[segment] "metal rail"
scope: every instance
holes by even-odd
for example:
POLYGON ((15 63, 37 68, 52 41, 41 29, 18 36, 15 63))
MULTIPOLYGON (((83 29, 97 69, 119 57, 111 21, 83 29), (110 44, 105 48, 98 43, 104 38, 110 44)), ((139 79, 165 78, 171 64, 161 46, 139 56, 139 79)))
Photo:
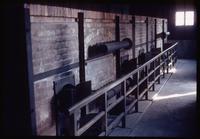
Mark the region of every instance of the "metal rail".
POLYGON ((145 95, 146 95, 148 99, 148 90, 153 87, 154 89, 154 85, 156 81, 160 82, 159 81, 161 74, 160 69, 162 69, 162 73, 164 78, 165 70, 166 68, 168 73, 170 67, 174 66, 174 64, 176 61, 176 55, 175 57, 176 52, 175 47, 178 43, 176 42, 170 47, 160 53, 133 71, 126 75, 113 82, 98 90, 92 94, 81 101, 77 103, 68 109, 67 110, 69 116, 73 118, 72 127, 76 127, 72 133, 76 136, 80 136, 82 134, 87 130, 99 120, 103 117, 105 121, 104 124, 104 130, 101 132, 105 134, 103 135, 108 135, 109 130, 113 128, 114 126, 118 125, 121 120, 122 120, 122 124, 124 128, 126 125, 126 115, 134 106, 138 105, 138 101, 145 95), (78 121, 78 117, 77 113, 81 108, 86 107, 89 103, 93 102, 102 96, 104 96, 104 107, 97 115, 84 125, 83 126, 79 128, 77 127, 78 121), (123 92, 119 98, 113 103, 111 105, 107 105, 107 92, 113 88, 121 84, 122 84, 123 88, 123 92), (108 116, 108 112, 113 109, 122 102, 123 102, 123 109, 121 113, 113 121, 109 126, 107 120, 108 116), (135 76, 133 75, 137 75, 137 84, 128 90, 126 90, 126 80, 129 78, 135 76), (134 90, 138 91, 132 95, 136 95, 135 99, 132 103, 127 106, 126 101, 127 97, 131 94, 132 94, 134 90), (139 88, 146 80, 147 82, 147 87, 141 92, 139 92, 139 88), (141 70, 144 70, 147 69, 147 72, 144 77, 140 80, 140 74, 141 70), (152 62, 154 65, 152 71, 148 72, 148 67, 152 62), (149 80, 150 76, 154 76, 153 81, 149 82, 149 80), (159 60, 159 64, 155 65, 156 60, 159 60), (156 75, 157 70, 158 71, 159 71, 158 75, 156 75))

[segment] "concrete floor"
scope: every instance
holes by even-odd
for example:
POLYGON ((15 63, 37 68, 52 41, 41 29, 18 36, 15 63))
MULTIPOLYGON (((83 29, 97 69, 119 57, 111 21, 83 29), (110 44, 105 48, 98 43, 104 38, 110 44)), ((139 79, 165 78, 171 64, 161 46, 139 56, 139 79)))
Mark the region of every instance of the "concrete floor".
POLYGON ((154 92, 150 92, 150 99, 153 99, 153 101, 140 101, 140 109, 138 113, 133 113, 128 115, 127 122, 127 128, 121 128, 120 126, 116 128, 111 132, 110 136, 125 136, 138 137, 136 136, 145 137, 192 137, 197 136, 197 123, 196 100, 196 61, 190 60, 178 60, 176 64, 176 71, 172 74, 168 74, 165 78, 161 78, 161 84, 156 85, 156 89, 154 92))

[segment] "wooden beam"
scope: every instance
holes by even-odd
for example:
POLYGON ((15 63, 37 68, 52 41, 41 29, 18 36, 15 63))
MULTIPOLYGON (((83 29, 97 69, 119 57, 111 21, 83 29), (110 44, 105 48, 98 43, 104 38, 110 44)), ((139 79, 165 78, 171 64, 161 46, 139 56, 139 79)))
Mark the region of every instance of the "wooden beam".
MULTIPOLYGON (((116 78, 119 78, 120 76, 120 67, 121 63, 120 58, 120 50, 118 50, 115 52, 116 60, 116 78)), ((116 41, 120 41, 120 33, 119 20, 119 16, 116 16, 115 19, 115 39, 116 41)))
POLYGON ((79 62, 71 64, 61 67, 51 70, 41 73, 39 73, 35 75, 34 76, 34 81, 37 81, 48 77, 63 73, 68 72, 69 72, 69 70, 79 67, 79 62))
POLYGON ((148 46, 148 17, 146 17, 146 52, 148 52, 149 51, 148 46))
POLYGON ((132 42, 133 44, 132 49, 132 53, 134 59, 135 57, 135 16, 132 16, 132 42))
POLYGON ((79 49, 79 73, 80 83, 86 82, 85 81, 85 58, 84 54, 85 56, 84 51, 85 53, 84 48, 84 14, 82 13, 78 13, 78 33, 79 49))
POLYGON ((26 39, 26 43, 27 59, 28 76, 28 84, 29 94, 29 98, 31 118, 32 134, 33 135, 37 135, 36 124, 36 116, 35 105, 34 88, 33 71, 32 53, 32 49, 31 36, 31 31, 30 14, 30 10, 25 4, 24 11, 24 15, 25 13, 24 17, 25 23, 26 39))
MULTIPOLYGON (((162 31, 164 34, 165 30, 165 22, 166 21, 162 20, 162 31)), ((164 37, 162 37, 162 44, 161 51, 163 51, 164 47, 164 37)))
POLYGON ((154 22, 154 31, 155 31, 154 33, 155 37, 154 35, 155 39, 155 48, 157 48, 157 19, 155 17, 154 22))

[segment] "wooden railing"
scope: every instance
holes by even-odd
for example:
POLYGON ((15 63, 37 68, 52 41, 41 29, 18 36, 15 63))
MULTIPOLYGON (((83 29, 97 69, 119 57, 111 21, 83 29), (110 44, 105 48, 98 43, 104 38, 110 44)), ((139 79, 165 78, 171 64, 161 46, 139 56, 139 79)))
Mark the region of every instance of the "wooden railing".
POLYGON ((138 107, 138 102, 142 97, 146 96, 147 99, 148 97, 148 92, 152 87, 154 90, 154 86, 157 81, 159 83, 161 75, 165 76, 165 70, 168 74, 170 68, 173 67, 176 61, 176 50, 175 48, 177 44, 177 42, 171 46, 154 57, 133 71, 126 75, 100 89, 93 93, 89 96, 74 105, 67 110, 70 118, 71 135, 75 136, 79 136, 83 134, 85 132, 93 125, 98 121, 101 120, 102 124, 103 125, 101 134, 99 134, 100 136, 104 135, 107 136, 113 127, 114 127, 119 124, 120 121, 122 121, 122 127, 126 127, 126 116, 130 110, 131 110, 134 106, 137 111, 138 107), (80 127, 79 119, 81 108, 87 107, 89 104, 100 99, 102 103, 102 104, 99 105, 99 112, 95 114, 92 118, 81 126, 80 127), (118 97, 115 102, 108 105, 108 101, 107 97, 108 91, 117 86, 119 85, 121 84, 123 89, 122 93, 118 97), (109 124, 108 123, 108 113, 116 106, 120 104, 122 105, 121 113, 117 115, 113 121, 109 124), (127 90, 126 86, 126 82, 128 78, 133 77, 134 75, 137 79, 137 83, 133 86, 127 90), (131 95, 135 97, 135 98, 128 106, 127 104, 127 98, 131 95), (146 88, 143 88, 142 92, 140 92, 139 88, 141 84, 145 82, 146 80, 147 84, 146 88), (140 80, 140 75, 141 71, 145 71, 145 76, 141 79, 140 80), (153 63, 153 68, 154 69, 150 70, 150 65, 152 65, 153 63), (153 80, 151 81, 149 80, 151 75, 151 78, 153 75, 153 80), (156 62, 158 63, 160 64, 156 64, 156 62), (155 73, 157 72, 158 74, 155 73))

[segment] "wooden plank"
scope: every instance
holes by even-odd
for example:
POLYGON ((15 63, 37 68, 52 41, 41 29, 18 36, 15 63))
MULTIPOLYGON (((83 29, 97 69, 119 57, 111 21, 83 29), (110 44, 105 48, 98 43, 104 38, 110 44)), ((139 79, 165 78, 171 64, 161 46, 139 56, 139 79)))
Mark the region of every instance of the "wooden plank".
POLYGON ((140 81, 139 82, 138 84, 140 85, 141 84, 149 77, 147 76, 145 77, 140 81))
POLYGON ((131 92, 137 88, 137 85, 134 85, 131 89, 127 91, 126 96, 127 96, 131 93, 133 93, 131 92))
POLYGON ((118 117, 114 119, 116 120, 112 121, 112 123, 108 126, 108 130, 109 130, 118 125, 120 122, 123 116, 124 116, 124 112, 123 112, 117 116, 118 117))
POLYGON ((105 131, 101 132, 98 136, 105 136, 105 134, 106 136, 105 131))
POLYGON ((51 70, 41 73, 37 74, 33 76, 34 81, 42 80, 42 79, 55 75, 63 73, 68 72, 72 69, 79 67, 79 63, 75 63, 68 65, 58 68, 51 70))
POLYGON ((160 74, 156 76, 154 81, 156 81, 158 79, 160 78, 158 77, 162 76, 160 74))
POLYGON ((103 110, 102 112, 98 113, 99 114, 92 119, 86 124, 82 127, 79 129, 78 128, 77 135, 81 135, 82 134, 94 124, 101 118, 105 115, 105 113, 103 110))
POLYGON ((160 64, 154 69, 156 70, 160 68, 161 65, 162 67, 162 64, 160 64))
POLYGON ((101 22, 106 23, 115 23, 115 20, 111 19, 101 19, 89 18, 85 18, 84 21, 86 23, 103 23, 101 22))
POLYGON ((126 111, 128 113, 136 103, 138 100, 137 99, 133 101, 128 107, 126 111))
POLYGON ((55 17, 41 16, 37 16, 33 15, 29 18, 31 18, 31 23, 39 23, 37 22, 42 23, 64 23, 62 22, 71 23, 75 23, 76 22, 76 18, 74 17, 55 17))
POLYGON ((152 75, 154 72, 154 70, 152 71, 148 74, 148 77, 152 75))
MULTIPOLYGON (((114 20, 115 13, 104 12, 88 10, 77 9, 65 7, 57 6, 44 5, 34 4, 30 4, 31 14, 32 15, 36 16, 51 17, 57 17, 72 18, 76 18, 78 12, 82 12, 84 13, 86 18, 90 19, 94 19, 95 16, 95 19, 100 19, 98 20, 105 19, 112 19, 114 20)), ((118 14, 121 16, 122 16, 122 14, 118 14)))
POLYGON ((144 95, 148 89, 145 89, 139 96, 138 100, 140 100, 144 95))
POLYGON ((148 89, 152 88, 150 87, 156 82, 154 81, 150 82, 150 84, 148 85, 148 89))
POLYGON ((121 97, 117 99, 115 103, 111 104, 107 109, 107 113, 108 112, 114 107, 121 102, 124 98, 124 96, 121 96, 121 97))
POLYGON ((72 131, 73 129, 72 134, 72 135, 77 136, 79 136, 78 131, 78 127, 77 123, 78 117, 77 119, 78 115, 78 111, 77 109, 71 117, 73 119, 69 120, 73 123, 70 123, 70 126, 72 126, 72 131))

